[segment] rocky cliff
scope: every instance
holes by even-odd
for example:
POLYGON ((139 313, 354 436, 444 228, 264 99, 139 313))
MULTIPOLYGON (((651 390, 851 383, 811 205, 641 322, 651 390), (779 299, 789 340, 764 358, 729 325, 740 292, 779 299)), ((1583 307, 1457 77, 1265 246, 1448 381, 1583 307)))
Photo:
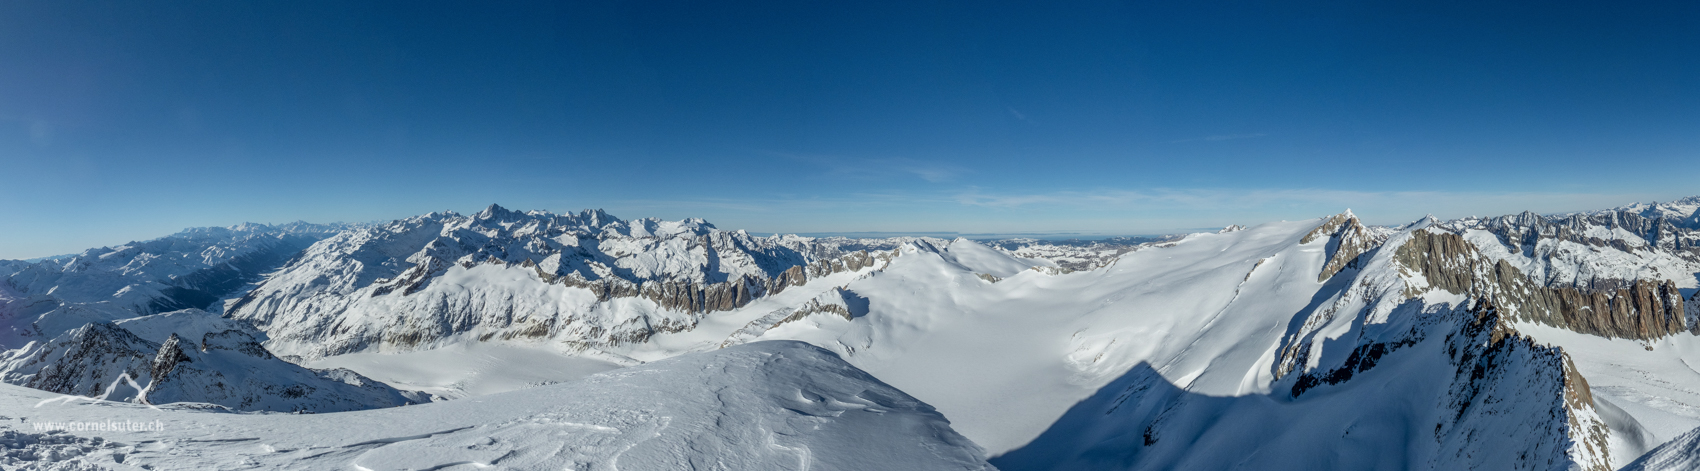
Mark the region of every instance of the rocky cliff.
POLYGON ((690 330, 708 313, 738 309, 752 302, 834 274, 872 270, 889 263, 906 239, 868 240, 787 236, 757 237, 742 231, 722 231, 701 220, 665 221, 650 219, 625 221, 599 211, 560 215, 540 211, 516 212, 493 206, 475 215, 436 213, 343 233, 315 244, 293 262, 227 308, 233 318, 250 321, 271 335, 267 346, 283 354, 313 357, 358 351, 390 351, 414 349, 465 339, 480 341, 554 339, 574 350, 586 351, 644 342, 655 334, 690 330))
POLYGON ((53 339, 16 350, 0 366, 0 381, 70 395, 153 404, 186 402, 215 404, 239 410, 331 412, 396 406, 429 401, 427 397, 400 391, 345 370, 313 370, 290 364, 269 354, 251 333, 235 329, 201 333, 194 342, 172 332, 161 342, 150 341, 116 324, 98 321, 73 330, 53 339))
MULTIPOLYGON (((1429 466, 1433 469, 1610 469, 1608 430, 1596 409, 1588 384, 1561 348, 1548 346, 1519 333, 1507 320, 1539 322, 1595 335, 1652 338, 1675 333, 1668 303, 1656 307, 1636 305, 1603 314, 1583 300, 1600 299, 1609 309, 1616 300, 1608 294, 1582 298, 1575 289, 1542 287, 1512 267, 1485 259, 1463 237, 1438 229, 1429 221, 1415 224, 1388 238, 1371 258, 1357 262, 1363 267, 1349 283, 1336 283, 1330 301, 1306 315, 1284 342, 1272 370, 1292 399, 1298 402, 1324 391, 1352 391, 1357 382, 1414 381, 1441 386, 1433 392, 1435 416, 1408 411, 1431 431, 1429 466), (1482 436, 1517 432, 1516 450, 1503 449, 1507 444, 1488 445, 1482 436)), ((1323 230, 1334 234, 1331 248, 1353 232, 1345 229, 1323 230)), ((1661 285, 1648 283, 1642 288, 1657 293, 1661 285)))

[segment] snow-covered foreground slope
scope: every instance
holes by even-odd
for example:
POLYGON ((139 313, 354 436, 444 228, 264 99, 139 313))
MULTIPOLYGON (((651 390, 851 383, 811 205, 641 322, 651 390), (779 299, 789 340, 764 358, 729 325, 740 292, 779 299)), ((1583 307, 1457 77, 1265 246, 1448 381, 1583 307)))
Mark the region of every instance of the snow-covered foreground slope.
MULTIPOLYGON (((0 426, 24 439, 0 442, 0 447, 63 453, 57 457, 112 469, 525 469, 659 470, 668 469, 780 470, 989 470, 981 449, 952 430, 948 422, 931 407, 845 363, 828 351, 797 342, 764 342, 672 359, 595 375, 579 381, 448 402, 367 411, 302 415, 209 413, 191 410, 156 410, 120 403, 34 405, 52 395, 0 385, 0 426), (94 421, 159 423, 159 430, 41 434, 33 426, 94 421)), ((29 464, 32 454, 12 454, 7 468, 29 464)))
MULTIPOLYGON (((434 214, 343 232, 318 243, 228 306, 231 317, 259 327, 268 347, 307 365, 344 366, 386 381, 471 402, 517 394, 618 366, 687 358, 763 340, 803 339, 937 407, 963 435, 986 447, 1003 469, 1610 469, 1700 424, 1695 332, 1700 332, 1700 216, 1699 199, 1561 216, 1521 215, 1445 222, 1427 219, 1399 228, 1363 227, 1350 212, 1309 221, 1281 222, 1116 247, 949 241, 922 238, 869 240, 760 237, 717 229, 703 221, 620 220, 596 211, 563 215, 490 209, 476 215, 434 214)), ((111 302, 57 306, 52 325, 67 328, 123 317, 128 311, 111 302)))
POLYGON ((453 345, 436 349, 401 353, 352 353, 303 362, 303 366, 319 369, 345 368, 399 388, 424 392, 446 398, 458 398, 498 393, 563 382, 618 368, 624 365, 595 359, 568 355, 537 345, 509 344, 486 342, 453 345))
POLYGON ((13 351, 0 362, 0 378, 6 382, 60 393, 147 404, 163 404, 181 402, 207 403, 239 410, 331 412, 396 406, 430 401, 426 394, 400 391, 345 369, 306 369, 274 357, 262 347, 256 335, 243 325, 192 309, 122 320, 118 323, 98 322, 81 326, 46 342, 35 342, 13 351))
POLYGON ((1596 400, 1568 354, 1517 331, 1518 324, 1662 338, 1682 329, 1682 315, 1670 297, 1628 303, 1626 296, 1590 298, 1571 288, 1544 288, 1428 220, 1394 232, 1363 227, 1349 213, 1320 220, 1267 224, 1240 231, 1198 235, 1128 253, 1106 268, 1063 275, 1031 270, 999 279, 984 277, 941 257, 907 249, 883 270, 842 288, 868 300, 867 314, 852 318, 818 315, 773 327, 754 339, 794 338, 836 350, 853 363, 940 407, 965 435, 988 447, 1004 469, 1272 469, 1271 461, 1292 469, 1547 469, 1572 465, 1597 470, 1630 460, 1640 451, 1636 414, 1596 400))
POLYGON ((1318 224, 1314 221, 1272 224, 1237 233, 1196 235, 1172 246, 1135 251, 1104 270, 1055 275, 1029 270, 992 282, 941 256, 909 248, 880 274, 849 283, 845 288, 869 299, 868 314, 853 321, 823 315, 779 326, 759 338, 797 338, 838 351, 856 365, 940 407, 963 433, 997 454, 1032 440, 1072 405, 1142 361, 1164 365, 1164 373, 1214 394, 1241 394, 1265 387, 1274 349, 1294 314, 1306 306, 1320 285, 1314 280, 1323 263, 1323 244, 1301 245, 1296 241, 1318 224), (1255 266, 1261 276, 1247 277, 1255 266))

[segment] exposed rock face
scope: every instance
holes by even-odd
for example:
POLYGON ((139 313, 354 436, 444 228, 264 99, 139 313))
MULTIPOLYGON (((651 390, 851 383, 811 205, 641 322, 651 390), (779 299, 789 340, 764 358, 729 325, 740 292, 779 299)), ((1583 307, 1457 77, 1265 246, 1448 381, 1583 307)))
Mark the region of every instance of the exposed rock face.
POLYGON ((162 345, 152 364, 152 379, 142 396, 151 403, 198 402, 217 404, 239 410, 250 410, 331 412, 396 406, 417 402, 423 402, 422 398, 407 396, 387 386, 345 370, 312 370, 295 366, 274 357, 246 332, 232 330, 205 334, 198 349, 174 334, 162 345))
POLYGON ((206 308, 221 298, 279 267, 313 243, 351 226, 294 223, 281 225, 246 224, 224 228, 217 227, 189 229, 170 236, 113 247, 91 249, 75 256, 39 262, 6 270, 5 281, 22 295, 47 295, 67 303, 111 302, 122 308, 145 314, 188 308, 206 308))
POLYGON ((248 333, 236 330, 206 333, 199 342, 190 342, 173 333, 162 343, 151 342, 113 323, 91 323, 52 340, 18 352, 4 362, 0 376, 5 382, 65 394, 156 404, 183 402, 212 403, 239 410, 295 411, 302 410, 325 412, 387 407, 427 401, 424 397, 411 393, 404 394, 388 386, 345 370, 310 370, 283 361, 271 355, 248 333))
POLYGON ((1639 280, 1619 289, 1585 291, 1577 288, 1548 288, 1535 283, 1505 260, 1491 261, 1482 256, 1473 244, 1453 233, 1426 230, 1412 232, 1411 240, 1397 248, 1397 258, 1403 267, 1426 280, 1430 286, 1454 293, 1489 299, 1515 313, 1515 319, 1556 326, 1584 333, 1617 338, 1654 339, 1687 330, 1684 302, 1674 283, 1639 280))
POLYGON ((1587 383, 1560 348, 1545 346, 1502 325, 1498 311, 1489 303, 1481 300, 1470 312, 1476 317, 1447 339, 1450 358, 1457 367, 1446 406, 1455 414, 1452 422, 1441 421, 1435 431, 1444 451, 1441 457, 1455 462, 1472 463, 1478 456, 1501 450, 1483 450, 1475 437, 1507 430, 1531 430, 1548 435, 1525 441, 1530 447, 1514 461, 1474 466, 1470 469, 1582 469, 1592 471, 1611 471, 1607 441, 1608 429, 1596 411, 1587 383))
POLYGON ((1607 433, 1583 382, 1562 351, 1539 344, 1504 327, 1491 304, 1480 304, 1474 309, 1407 302, 1394 309, 1389 322, 1364 326, 1362 331, 1331 341, 1328 346, 1351 354, 1317 354, 1313 370, 1298 369, 1274 383, 1274 392, 1236 396, 1201 395, 1173 382, 1143 362, 1070 410, 1053 428, 1027 446, 993 460, 1002 469, 1119 469, 1142 470, 1195 469, 1237 469, 1254 464, 1290 469, 1548 470, 1563 469, 1608 471, 1607 433), (1228 448, 1245 459, 1225 460, 1204 456, 1228 448))
POLYGON ((275 276, 228 307, 233 318, 250 321, 270 335, 269 347, 281 353, 309 358, 357 351, 415 349, 467 336, 482 341, 501 339, 556 339, 576 350, 596 350, 645 341, 654 334, 690 330, 707 313, 741 308, 756 300, 833 274, 873 269, 887 264, 908 239, 875 240, 819 239, 792 236, 754 237, 742 231, 723 232, 702 221, 621 220, 596 210, 562 216, 539 211, 520 213, 494 206, 476 215, 432 214, 344 233, 318 243, 275 276))
MULTIPOLYGON (((1447 385, 1437 405, 1441 413, 1433 417, 1433 438, 1439 445, 1432 460, 1433 469, 1579 469, 1609 471, 1608 429, 1596 411, 1588 385, 1562 350, 1543 345, 1505 326, 1493 304, 1479 300, 1472 309, 1446 312, 1419 322, 1420 326, 1385 339, 1365 336, 1341 366, 1294 375, 1291 393, 1295 399, 1316 388, 1344 384, 1374 368, 1386 356, 1403 355, 1407 348, 1429 340, 1429 333, 1443 332, 1444 351, 1452 368, 1449 378, 1429 378, 1447 385), (1479 436, 1517 431, 1524 450, 1484 449, 1479 436)), ((1396 374, 1423 374, 1408 369, 1396 374)))
MULTIPOLYGON (((1345 391, 1362 381, 1389 381, 1384 364, 1398 363, 1396 375, 1425 377, 1403 388, 1420 388, 1424 384, 1443 385, 1435 392, 1439 414, 1430 418, 1437 447, 1429 461, 1432 469, 1610 469, 1607 442, 1608 429, 1597 412, 1586 382, 1560 348, 1546 346, 1515 331, 1506 321, 1540 322, 1596 335, 1651 339, 1680 330, 1681 308, 1667 301, 1675 288, 1668 283, 1644 282, 1621 293, 1580 291, 1574 288, 1548 288, 1532 281, 1507 262, 1482 256, 1476 244, 1426 221, 1400 231, 1356 263, 1361 267, 1349 284, 1337 284, 1339 291, 1308 315, 1282 345, 1273 371, 1295 401, 1306 400, 1321 390, 1345 391), (1486 449, 1479 437, 1517 433, 1520 450, 1486 449), (1422 355, 1431 354, 1437 341, 1446 357, 1444 372, 1424 371, 1422 355), (1462 299, 1431 305, 1429 299, 1462 299)), ((1334 229, 1335 238, 1346 230, 1334 229)))
POLYGON ((816 315, 822 315, 846 321, 850 321, 868 312, 868 299, 848 290, 836 287, 831 290, 807 301, 798 306, 781 308, 750 322, 721 343, 722 348, 754 341, 767 332, 782 325, 803 320, 816 315))
POLYGON ((1687 318, 1687 322, 1691 333, 1695 335, 1700 335, 1700 290, 1697 290, 1689 299, 1686 303, 1684 309, 1687 318))
POLYGON ((1373 231, 1362 225, 1352 212, 1349 210, 1331 217, 1301 239, 1300 243, 1304 245, 1323 238, 1328 238, 1328 260, 1318 276, 1318 281, 1326 281, 1341 271, 1349 267, 1355 267, 1360 256, 1380 245, 1386 239, 1387 234, 1373 231))
POLYGON ((1447 231, 1466 236, 1493 258, 1508 260, 1539 284, 1551 287, 1569 287, 1587 290, 1612 290, 1624 288, 1638 280, 1667 280, 1690 283, 1700 267, 1700 198, 1689 198, 1677 202, 1628 206, 1611 210, 1555 216, 1542 216, 1531 213, 1482 219, 1470 218, 1439 224, 1447 231), (1477 232, 1489 237, 1475 237, 1477 232))
POLYGON ((126 376, 144 385, 150 376, 149 363, 159 349, 158 345, 140 338, 111 323, 92 323, 31 349, 21 350, 6 361, 0 379, 8 383, 64 394, 87 396, 102 396, 110 385, 126 376))
MULTIPOLYGON (((1598 247, 1608 247, 1624 251, 1646 250, 1652 248, 1674 251, 1700 251, 1700 220, 1691 209, 1687 215, 1651 209, 1638 211, 1631 208, 1620 208, 1612 210, 1556 216, 1543 216, 1530 212, 1484 219, 1467 219, 1448 224, 1454 228, 1472 228, 1488 230, 1501 238, 1503 243, 1518 250, 1532 253, 1543 240, 1568 241, 1598 247), (1641 240, 1630 240, 1627 235, 1641 240)), ((1674 204, 1695 204, 1700 199, 1690 198, 1674 204)))

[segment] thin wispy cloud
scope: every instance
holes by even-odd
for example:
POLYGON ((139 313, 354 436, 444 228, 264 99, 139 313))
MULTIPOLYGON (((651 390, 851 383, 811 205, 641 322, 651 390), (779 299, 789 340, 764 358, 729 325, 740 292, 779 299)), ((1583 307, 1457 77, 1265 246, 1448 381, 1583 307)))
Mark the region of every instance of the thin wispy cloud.
POLYGON ((1312 188, 1282 189, 1109 189, 1020 193, 971 188, 951 191, 888 190, 823 197, 628 200, 615 203, 608 209, 623 217, 704 217, 723 229, 749 229, 753 232, 810 233, 857 231, 995 233, 1080 233, 1126 235, 1189 232, 1232 224, 1251 225, 1282 220, 1300 220, 1326 216, 1350 208, 1368 224, 1401 225, 1431 214, 1443 219, 1514 214, 1527 210, 1547 214, 1611 208, 1635 202, 1666 201, 1686 195, 1599 193, 1428 191, 1359 191, 1312 188))
POLYGON ((1195 138, 1170 141, 1171 144, 1175 143, 1196 142, 1204 141, 1211 142, 1259 138, 1269 136, 1265 133, 1251 133, 1247 134, 1214 135, 1195 138))
POLYGON ((1019 111, 1011 107, 1006 107, 1010 114, 1018 120, 1032 124, 1038 125, 1038 123, 1019 111))
POLYGON ((932 183, 941 183, 953 181, 971 170, 964 167, 945 163, 899 157, 891 158, 859 158, 777 152, 768 151, 767 154, 786 159, 810 164, 822 167, 835 176, 868 179, 889 179, 893 174, 906 175, 932 183))
POLYGON ((1427 214, 1445 218, 1510 214, 1525 211, 1551 213, 1608 208, 1639 201, 1670 200, 1681 195, 1617 193, 1418 191, 1359 191, 1308 188, 1304 189, 1175 189, 1068 191, 1037 193, 996 193, 976 189, 955 194, 954 201, 963 206, 1009 209, 1049 208, 1088 209, 1107 212, 1152 210, 1197 212, 1203 214, 1276 213, 1308 210, 1316 216, 1348 208, 1356 210, 1359 215, 1386 223, 1394 223, 1427 214))

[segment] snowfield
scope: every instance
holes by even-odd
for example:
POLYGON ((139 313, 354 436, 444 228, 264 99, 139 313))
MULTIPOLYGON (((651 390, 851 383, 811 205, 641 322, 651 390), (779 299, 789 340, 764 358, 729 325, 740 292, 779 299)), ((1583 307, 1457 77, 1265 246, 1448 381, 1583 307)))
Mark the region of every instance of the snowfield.
MULTIPOLYGON (((285 258, 272 238, 308 237, 276 227, 186 232, 177 239, 88 252, 80 258, 2 266, 14 275, 0 285, 0 318, 7 321, 6 382, 66 384, 128 402, 0 412, 16 418, 91 410, 165 418, 167 439, 143 443, 135 432, 48 434, 16 428, 18 456, 58 456, 106 466, 408 469, 539 468, 594 469, 967 469, 1042 470, 1249 469, 1617 469, 1680 469, 1696 459, 1691 431, 1700 426, 1700 281, 1700 197, 1567 215, 1424 220, 1400 227, 1363 226, 1352 213, 1179 236, 1087 242, 761 237, 716 228, 704 221, 621 220, 598 210, 566 215, 491 207, 477 214, 434 213, 383 224, 309 233, 318 241, 285 258), (398 391, 415 404, 391 408, 376 399, 301 415, 243 412, 286 409, 219 403, 218 378, 292 378, 398 391), (106 379, 120 372, 151 379, 162 365, 194 373, 159 411, 106 379), (204 308, 152 314, 186 300, 208 301, 204 308), (387 423, 383 433, 345 428, 360 423, 387 423), (172 424, 202 432, 176 436, 172 424)), ((261 385, 248 404, 301 404, 292 390, 261 385)), ((46 399, 44 393, 6 387, 5 394, 46 399)))
POLYGON ((0 384, 0 425, 27 438, 11 444, 28 453, 11 453, 9 467, 43 467, 51 461, 113 469, 197 470, 212 469, 574 469, 605 470, 717 469, 728 470, 990 470, 981 449, 952 430, 943 416, 924 403, 852 367, 825 350, 797 342, 762 342, 596 374, 577 381, 432 404, 332 414, 237 414, 170 408, 160 411, 129 403, 50 403, 54 394, 0 384), (107 422, 161 423, 160 430, 57 433, 36 432, 33 426, 107 422), (64 436, 83 441, 81 446, 53 448, 64 436))

